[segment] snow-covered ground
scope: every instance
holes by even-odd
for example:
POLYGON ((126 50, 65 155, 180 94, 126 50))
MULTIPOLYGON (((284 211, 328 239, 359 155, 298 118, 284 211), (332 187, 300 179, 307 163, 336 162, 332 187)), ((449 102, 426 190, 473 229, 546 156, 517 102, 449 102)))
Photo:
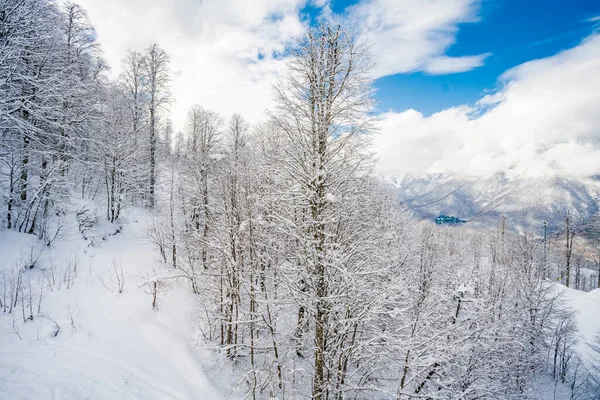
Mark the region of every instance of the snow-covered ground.
MULTIPOLYGON (((11 314, 0 312, 0 399, 224 399, 212 384, 219 385, 221 392, 232 392, 221 375, 226 374, 209 355, 198 348, 195 310, 199 309, 186 281, 182 279, 165 279, 168 284, 158 296, 158 310, 153 309, 148 284, 158 277, 176 276, 178 272, 160 263, 157 250, 149 240, 147 233, 150 217, 144 210, 130 210, 121 225, 99 224, 92 232, 80 233, 74 213, 68 215, 62 236, 47 249, 34 236, 8 231, 0 231, 0 297, 4 304, 3 282, 7 282, 8 290, 16 271, 32 263, 41 249, 41 255, 33 268, 25 270, 21 275, 26 301, 18 304, 11 314), (123 292, 119 293, 119 279, 124 280, 123 292), (26 310, 24 323, 21 307, 24 303, 26 310), (31 312, 34 320, 28 319, 31 312)), ((600 329, 600 289, 587 293, 557 285, 557 289, 578 313, 577 319, 580 334, 579 349, 583 354, 600 329)), ((534 398, 568 398, 568 391, 548 377, 547 381, 539 382, 529 394, 534 398)))
MULTIPOLYGON (((25 295, 32 293, 34 319, 23 322, 20 299, 12 314, 0 313, 0 399, 217 399, 222 398, 212 386, 201 366, 203 355, 195 346, 195 301, 186 282, 169 278, 169 285, 158 297, 158 310, 152 309, 152 297, 146 284, 156 276, 177 275, 159 262, 157 251, 146 238, 149 216, 142 211, 134 210, 127 217, 120 232, 115 235, 99 233, 96 246, 88 246, 78 229, 74 215, 68 216, 63 236, 44 252, 34 268, 26 270, 22 275, 25 295), (124 280, 123 292, 119 293, 117 275, 122 269, 124 280), (43 286, 47 287, 41 299, 40 316, 37 312, 39 301, 39 289, 43 286)), ((4 279, 9 280, 11 272, 28 263, 31 253, 37 254, 39 243, 33 236, 4 230, 0 235, 0 271, 4 271, 4 279)), ((103 226, 106 233, 115 231, 118 226, 103 226)), ((29 307, 26 300, 25 307, 29 317, 29 307)))
POLYGON ((561 285, 557 285, 570 306, 577 312, 577 323, 579 334, 577 346, 579 353, 585 357, 589 352, 588 345, 592 343, 600 333, 600 288, 587 292, 580 291, 575 289, 567 288, 561 285))
MULTIPOLYGON (((592 353, 590 346, 596 339, 597 335, 600 335, 600 289, 594 289, 593 291, 587 292, 565 287, 566 286, 554 282, 554 288, 561 295, 559 299, 576 313, 577 335, 575 347, 575 351, 580 355, 582 360, 589 366, 597 362, 597 355, 591 357, 592 353)), ((558 400, 570 400, 577 397, 572 397, 571 389, 568 385, 559 383, 559 381, 555 380, 549 375, 539 376, 538 379, 526 393, 528 399, 547 400, 551 399, 558 400)))

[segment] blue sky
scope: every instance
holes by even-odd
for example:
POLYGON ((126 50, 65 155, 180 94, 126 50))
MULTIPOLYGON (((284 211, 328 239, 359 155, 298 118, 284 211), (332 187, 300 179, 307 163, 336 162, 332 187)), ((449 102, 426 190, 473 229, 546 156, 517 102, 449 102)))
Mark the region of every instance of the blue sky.
MULTIPOLYGON (((474 103, 485 94, 496 89, 499 84, 498 79, 503 72, 527 61, 548 57, 561 51, 575 46, 600 27, 600 22, 589 20, 600 15, 600 1, 594 0, 483 0, 477 7, 478 21, 459 24, 455 44, 450 47, 445 54, 452 56, 486 53, 491 53, 485 60, 484 65, 465 72, 442 75, 431 75, 420 71, 408 73, 402 73, 378 79, 375 83, 379 111, 401 111, 412 108, 428 115, 456 105, 474 103)), ((348 6, 355 5, 357 1, 334 0, 331 4, 332 11, 338 14, 343 14, 348 6)))

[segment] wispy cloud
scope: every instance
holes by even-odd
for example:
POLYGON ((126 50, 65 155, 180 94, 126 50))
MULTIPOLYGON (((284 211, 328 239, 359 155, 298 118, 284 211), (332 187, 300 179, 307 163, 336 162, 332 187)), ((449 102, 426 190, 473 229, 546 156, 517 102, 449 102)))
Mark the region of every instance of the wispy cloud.
POLYGON ((438 75, 458 73, 467 71, 483 65, 486 58, 492 54, 490 53, 473 56, 451 57, 443 55, 430 59, 424 69, 424 71, 432 75, 438 75))
POLYGON ((449 57, 445 53, 455 42, 459 24, 478 21, 477 13, 480 1, 472 0, 366 0, 348 9, 348 18, 363 31, 373 47, 373 52, 376 56, 377 66, 374 77, 379 77, 402 73, 421 71, 432 74, 454 73, 467 71, 482 65, 488 54, 449 57))
POLYGON ((600 22, 600 15, 592 17, 591 17, 586 20, 589 22, 593 22, 591 23, 600 22))

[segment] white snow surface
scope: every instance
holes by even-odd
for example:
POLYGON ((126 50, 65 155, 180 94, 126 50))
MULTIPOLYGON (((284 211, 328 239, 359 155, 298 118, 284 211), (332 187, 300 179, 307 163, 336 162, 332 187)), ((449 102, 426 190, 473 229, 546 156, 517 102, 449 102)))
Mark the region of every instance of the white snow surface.
MULTIPOLYGON (((34 311, 34 319, 24 322, 20 309, 10 314, 0 312, 0 399, 12 400, 25 399, 219 399, 223 398, 212 385, 201 366, 207 355, 195 347, 195 300, 186 281, 173 279, 158 300, 158 312, 152 308, 152 297, 139 285, 156 276, 177 275, 175 271, 160 263, 156 249, 146 238, 148 216, 144 211, 132 210, 120 233, 98 240, 95 247, 89 247, 78 230, 74 216, 69 217, 64 236, 47 249, 37 265, 23 273, 24 283, 35 285, 49 275, 53 264, 57 282, 68 264, 77 260, 77 275, 67 289, 66 283, 48 290, 42 301, 41 316, 34 311), (113 264, 122 265, 125 282, 123 293, 119 293, 109 278, 114 272, 113 264), (54 338, 56 324, 61 328, 54 338)), ((34 236, 3 230, 0 234, 0 273, 22 264, 32 246, 41 246, 34 236)), ((104 226, 109 231, 118 227, 104 226)))
POLYGON ((577 314, 577 323, 579 334, 579 340, 577 345, 577 349, 582 358, 586 359, 589 352, 588 345, 594 342, 596 335, 600 335, 600 289, 595 289, 589 292, 585 292, 556 284, 558 288, 568 303, 577 314))

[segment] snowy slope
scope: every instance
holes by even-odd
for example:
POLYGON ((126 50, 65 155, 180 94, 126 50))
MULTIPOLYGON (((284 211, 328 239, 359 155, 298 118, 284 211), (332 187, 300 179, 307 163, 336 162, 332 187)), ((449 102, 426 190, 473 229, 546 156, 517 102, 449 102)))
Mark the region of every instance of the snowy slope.
MULTIPOLYGON (((26 288, 31 283, 36 300, 42 283, 55 281, 43 296, 40 316, 34 311, 34 318, 24 323, 20 308, 11 314, 0 313, 0 399, 221 399, 200 366, 201 354, 194 347, 195 319, 190 313, 196 308, 186 282, 169 278, 169 285, 158 298, 158 312, 151 307, 152 298, 143 284, 156 275, 167 276, 177 274, 159 263, 156 250, 145 238, 148 216, 139 211, 123 225, 122 232, 112 236, 108 235, 95 247, 88 247, 78 230, 73 216, 68 219, 67 235, 42 255, 36 266, 25 271, 22 276, 26 288), (118 293, 114 264, 122 268, 125 281, 123 293, 118 293)), ((28 258, 28 254, 38 245, 32 236, 5 231, 0 233, 0 268, 7 276, 28 258)), ((34 309, 39 301, 34 300, 34 309)))
MULTIPOLYGON (((574 350, 588 368, 593 365, 598 365, 600 354, 596 354, 590 347, 591 344, 599 345, 600 343, 595 342, 600 334, 600 289, 596 289, 590 292, 586 292, 574 289, 568 288, 561 284, 556 283, 552 283, 554 289, 560 296, 560 300, 568 307, 575 312, 577 329, 575 346, 574 350)), ((536 380, 526 391, 526 398, 534 400, 545 400, 549 399, 560 400, 569 400, 574 398, 578 398, 577 394, 573 397, 570 386, 552 378, 551 373, 538 376, 536 380)))
POLYGON ((568 288, 557 284, 561 292, 570 305, 577 313, 577 323, 579 334, 579 340, 577 345, 578 351, 583 357, 587 357, 589 350, 588 344, 592 344, 598 335, 600 335, 600 289, 595 289, 589 292, 584 292, 579 290, 568 288))

